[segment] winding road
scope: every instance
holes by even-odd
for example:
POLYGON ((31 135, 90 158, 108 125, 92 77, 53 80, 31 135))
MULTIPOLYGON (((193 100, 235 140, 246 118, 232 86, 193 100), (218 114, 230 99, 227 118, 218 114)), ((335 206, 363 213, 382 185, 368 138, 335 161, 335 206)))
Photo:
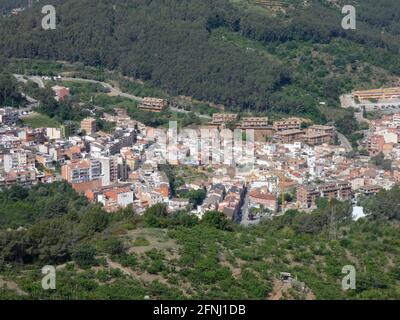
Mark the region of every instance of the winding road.
POLYGON ((349 140, 342 134, 338 132, 337 134, 342 146, 346 149, 346 152, 350 152, 353 151, 353 148, 349 140))
MULTIPOLYGON (((131 94, 125 93, 107 83, 89 79, 77 78, 67 77, 63 77, 59 80, 63 81, 81 83, 88 83, 99 84, 109 91, 111 95, 124 97, 138 102, 142 102, 143 100, 144 99, 131 94)), ((38 76, 29 76, 14 74, 15 78, 20 82, 27 83, 28 79, 36 83, 41 88, 45 88, 45 84, 42 78, 38 76)))
MULTIPOLYGON (((104 88, 109 91, 110 95, 117 96, 129 99, 138 102, 143 102, 143 98, 127 93, 122 92, 120 89, 114 87, 108 83, 95 80, 89 79, 70 77, 63 77, 59 80, 62 81, 80 83, 88 83, 99 84, 104 88)), ((37 84, 41 88, 45 88, 45 84, 42 77, 38 76, 28 76, 24 75, 14 74, 14 77, 20 82, 26 83, 30 80, 37 84)), ((191 112, 189 111, 175 107, 170 106, 169 108, 171 111, 188 114, 191 112)), ((197 117, 209 120, 211 119, 211 116, 205 115, 195 112, 195 114, 197 117)), ((27 100, 32 103, 38 103, 35 99, 26 96, 27 100)))

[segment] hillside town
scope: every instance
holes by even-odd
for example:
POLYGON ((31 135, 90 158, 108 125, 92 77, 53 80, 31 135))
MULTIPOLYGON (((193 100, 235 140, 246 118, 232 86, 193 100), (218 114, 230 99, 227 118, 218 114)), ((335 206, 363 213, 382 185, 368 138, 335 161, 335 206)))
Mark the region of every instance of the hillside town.
MULTIPOLYGON (((129 117, 125 109, 117 108, 113 114, 104 113, 102 120, 116 124, 112 132, 98 131, 95 118, 85 118, 74 132, 63 126, 59 128, 47 127, 32 129, 21 124, 22 111, 4 106, 0 111, 0 140, 1 156, 0 187, 8 187, 16 184, 27 186, 64 180, 94 203, 101 203, 107 211, 111 213, 130 206, 138 215, 155 204, 164 204, 170 212, 185 210, 201 218, 206 211, 215 210, 222 212, 230 219, 245 224, 257 223, 262 218, 281 214, 290 209, 313 210, 321 198, 351 201, 356 206, 358 197, 372 195, 383 189, 389 189, 400 182, 400 113, 385 115, 377 120, 370 121, 361 143, 364 151, 361 155, 353 156, 338 137, 337 129, 333 126, 314 124, 307 120, 295 117, 273 120, 266 117, 243 117, 234 113, 214 113, 210 122, 203 127, 162 129, 147 126, 129 117), (193 195, 199 195, 193 202, 193 195)), ((139 108, 156 114, 168 106, 168 102, 162 99, 144 98, 139 108)), ((69 89, 58 86, 53 88, 57 101, 69 95, 69 89)))

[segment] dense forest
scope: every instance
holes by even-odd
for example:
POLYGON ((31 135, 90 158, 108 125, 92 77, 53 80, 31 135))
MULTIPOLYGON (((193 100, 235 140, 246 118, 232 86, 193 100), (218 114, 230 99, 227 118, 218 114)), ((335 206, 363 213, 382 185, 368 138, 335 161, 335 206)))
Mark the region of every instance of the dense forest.
POLYGON ((9 14, 12 9, 22 7, 26 7, 28 3, 28 0, 1 0, 0 3, 0 14, 4 14, 5 15, 9 14))
POLYGON ((4 105, 7 106, 18 106, 24 100, 19 92, 15 78, 9 73, 4 71, 5 63, 5 59, 0 56, 0 106, 4 105))
POLYGON ((0 192, 1 209, 0 214, 0 299, 143 299, 147 296, 152 299, 271 299, 398 299, 400 295, 399 226, 400 188, 382 192, 377 195, 363 200, 368 217, 355 222, 351 218, 351 207, 349 203, 318 201, 318 208, 310 214, 291 210, 284 215, 252 227, 243 228, 228 221, 222 213, 208 212, 201 221, 183 211, 170 215, 161 204, 150 208, 142 216, 138 216, 129 207, 111 215, 98 206, 90 204, 67 184, 58 182, 48 185, 39 185, 29 189, 15 187, 0 192), (57 290, 44 291, 41 287, 41 268, 48 264, 57 266, 57 290), (342 268, 347 265, 356 267, 356 290, 341 290, 342 268), (299 280, 290 290, 279 291, 279 272, 290 272, 299 280), (331 219, 333 210, 336 216, 334 226, 331 219), (336 231, 332 237, 332 226, 336 231))
POLYGON ((66 60, 120 71, 126 75, 144 80, 175 95, 184 95, 223 104, 228 107, 256 111, 276 111, 288 113, 301 113, 323 121, 324 117, 317 103, 323 99, 333 106, 338 106, 338 95, 354 88, 392 83, 400 72, 399 43, 399 3, 395 0, 374 1, 369 0, 357 5, 358 13, 357 30, 342 30, 340 8, 327 5, 327 1, 309 1, 311 6, 305 7, 302 1, 285 1, 288 5, 286 12, 274 13, 256 5, 250 0, 231 1, 225 0, 169 0, 113 0, 59 0, 50 2, 57 7, 57 29, 50 31, 41 30, 40 4, 17 17, 3 18, 0 23, 0 50, 5 57, 21 57, 66 60))

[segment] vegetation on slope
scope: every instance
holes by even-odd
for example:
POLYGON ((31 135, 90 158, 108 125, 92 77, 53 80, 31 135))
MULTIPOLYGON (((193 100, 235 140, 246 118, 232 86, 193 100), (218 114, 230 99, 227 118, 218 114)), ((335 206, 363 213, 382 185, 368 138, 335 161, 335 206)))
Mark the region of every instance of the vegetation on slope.
POLYGON ((7 18, 1 21, 0 48, 5 56, 66 60, 118 70, 128 76, 148 81, 153 85, 166 90, 173 95, 187 95, 195 98, 224 104, 231 108, 250 109, 254 111, 271 111, 301 113, 323 122, 324 117, 316 106, 323 100, 335 107, 338 103, 338 95, 353 88, 393 83, 400 72, 399 45, 398 39, 399 19, 396 13, 399 5, 396 0, 372 1, 357 5, 359 20, 355 31, 342 29, 340 8, 326 5, 326 1, 310 1, 310 6, 305 7, 302 1, 290 1, 286 13, 271 13, 265 10, 250 9, 240 1, 217 0, 153 1, 138 0, 133 2, 125 0, 99 1, 56 0, 50 2, 57 6, 58 23, 55 31, 43 31, 40 26, 41 16, 37 7, 16 18, 7 18), (214 35, 222 27, 233 42, 214 35), (237 45, 239 40, 243 45, 250 40, 254 43, 248 46, 237 45))
POLYGON ((391 213, 399 207, 399 188, 369 198, 365 210, 376 213, 370 218, 352 222, 351 217, 351 205, 335 202, 337 236, 332 239, 330 222, 331 208, 326 201, 319 201, 319 208, 311 214, 291 211, 283 216, 250 228, 243 228, 233 224, 218 212, 209 212, 201 222, 184 212, 169 215, 161 205, 150 208, 141 218, 128 209, 109 215, 99 207, 91 205, 64 183, 41 185, 28 190, 18 187, 1 192, 2 210, 0 214, 3 228, 0 232, 0 278, 16 285, 25 295, 11 289, 0 290, 0 297, 10 299, 143 299, 146 295, 153 299, 269 299, 276 295, 280 272, 290 272, 306 285, 308 293, 294 287, 282 293, 282 299, 303 299, 311 296, 317 299, 387 299, 400 298, 399 239, 398 225, 394 222, 399 218, 391 213), (47 292, 41 288, 41 268, 48 264, 57 265, 57 290, 47 292), (356 290, 341 290, 342 268, 352 264, 356 269, 356 290), (388 197, 394 201, 392 206, 383 205, 388 197))

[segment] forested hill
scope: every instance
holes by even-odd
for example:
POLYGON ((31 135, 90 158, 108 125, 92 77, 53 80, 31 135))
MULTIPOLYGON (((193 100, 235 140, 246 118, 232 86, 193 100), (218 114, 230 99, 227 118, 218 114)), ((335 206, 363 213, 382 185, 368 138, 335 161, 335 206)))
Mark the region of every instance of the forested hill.
POLYGON ((174 94, 182 94, 222 104, 232 108, 300 113, 319 117, 318 102, 324 100, 330 105, 337 105, 339 95, 353 88, 395 83, 400 70, 399 43, 400 25, 399 20, 400 4, 399 0, 366 0, 357 5, 358 18, 357 30, 344 30, 341 26, 341 6, 328 5, 326 1, 308 1, 309 6, 304 6, 302 1, 287 0, 285 12, 275 13, 265 7, 257 5, 257 0, 52 0, 48 0, 45 4, 54 4, 57 10, 57 29, 52 31, 41 29, 41 2, 17 17, 2 18, 0 24, 0 52, 6 57, 17 57, 54 59, 83 62, 89 65, 100 66, 121 71, 127 75, 145 80, 174 94))
POLYGON ((27 0, 1 0, 0 3, 0 14, 8 14, 12 9, 26 6, 28 2, 27 0))

